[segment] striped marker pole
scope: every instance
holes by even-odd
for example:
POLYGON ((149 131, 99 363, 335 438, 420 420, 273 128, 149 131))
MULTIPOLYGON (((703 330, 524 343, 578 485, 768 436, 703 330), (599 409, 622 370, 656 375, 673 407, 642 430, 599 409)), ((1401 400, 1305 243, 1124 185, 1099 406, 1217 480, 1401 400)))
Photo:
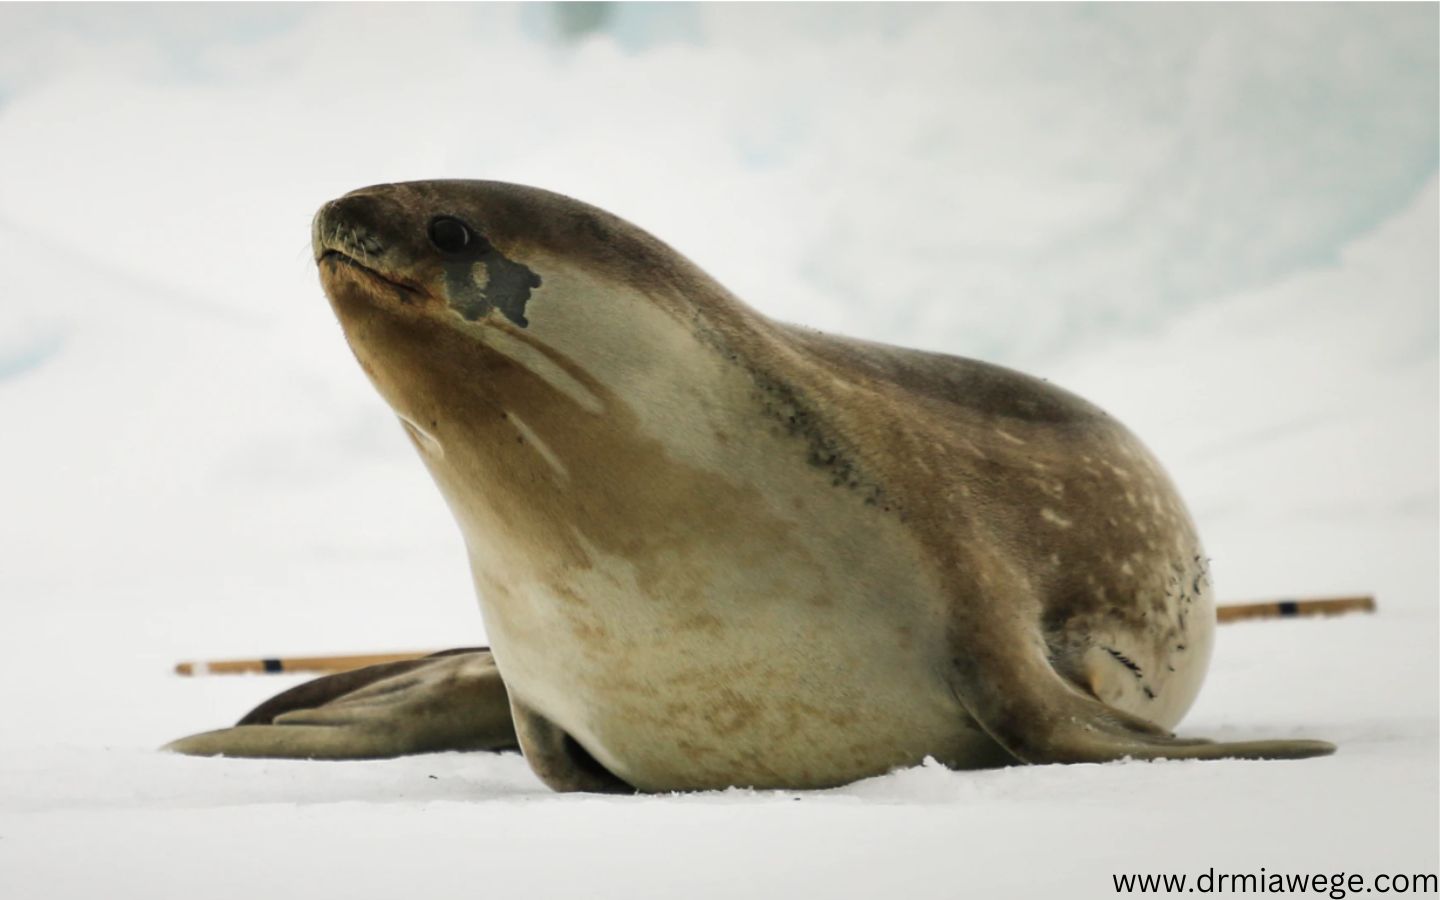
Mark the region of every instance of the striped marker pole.
POLYGON ((1226 623, 1256 619, 1329 616, 1355 612, 1375 612, 1377 603, 1372 595, 1316 599, 1291 599, 1252 603, 1224 604, 1217 607, 1217 620, 1221 623, 1226 623))
MULTIPOLYGON (((184 662, 175 665, 175 673, 185 676, 263 673, 336 673, 378 664, 409 660, 432 655, 428 652, 396 653, 270 658, 184 662)), ((1329 616, 1355 612, 1373 612, 1377 609, 1374 596, 1276 600, 1250 603, 1224 604, 1217 607, 1217 621, 1222 624, 1258 619, 1329 616)))
POLYGON ((341 672, 378 664, 410 660, 431 655, 427 652, 347 655, 245 659, 228 660, 181 662, 175 666, 175 672, 180 675, 190 676, 230 674, 315 672, 322 673, 341 672))

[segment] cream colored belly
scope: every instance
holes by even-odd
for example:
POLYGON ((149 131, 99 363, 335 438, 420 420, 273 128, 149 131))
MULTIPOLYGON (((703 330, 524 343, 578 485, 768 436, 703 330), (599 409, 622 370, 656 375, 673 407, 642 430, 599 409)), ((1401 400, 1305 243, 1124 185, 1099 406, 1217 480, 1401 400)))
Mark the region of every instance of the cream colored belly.
POLYGON ((957 768, 997 763, 997 746, 977 728, 945 684, 942 607, 909 597, 849 596, 837 584, 808 585, 805 594, 767 595, 781 572, 705 572, 706 591, 654 593, 624 560, 597 558, 596 566, 569 572, 564 583, 479 581, 486 623, 503 676, 512 694, 566 731, 613 773, 642 789, 710 788, 731 785, 817 787, 847 782, 933 757, 957 768))

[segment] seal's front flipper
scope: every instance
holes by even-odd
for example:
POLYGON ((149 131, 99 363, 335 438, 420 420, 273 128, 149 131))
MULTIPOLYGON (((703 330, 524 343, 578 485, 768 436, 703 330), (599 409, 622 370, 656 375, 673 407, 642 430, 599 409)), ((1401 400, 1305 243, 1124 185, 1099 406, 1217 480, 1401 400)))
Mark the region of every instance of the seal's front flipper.
POLYGON ((276 758, 349 759, 382 758, 433 752, 480 750, 499 751, 519 748, 506 690, 489 650, 464 650, 403 662, 384 664, 315 679, 270 699, 245 716, 236 727, 197 734, 173 742, 162 749, 191 755, 276 758))
POLYGON ((1016 640, 1004 641, 998 637, 990 641, 967 640, 966 646, 1005 648, 980 660, 968 655, 954 659, 954 691, 967 710, 998 743, 1024 763, 1053 763, 1103 762, 1124 759, 1297 759, 1332 754, 1336 746, 1319 740, 1271 740, 1219 743, 1201 739, 1180 738, 1146 720, 1100 702, 1069 683, 1054 670, 1044 652, 1034 644, 1016 640))
POLYGON ((525 757, 532 770, 548 787, 558 792, 635 793, 636 789, 607 769, 566 731, 532 710, 518 699, 512 702, 512 710, 517 734, 525 757))

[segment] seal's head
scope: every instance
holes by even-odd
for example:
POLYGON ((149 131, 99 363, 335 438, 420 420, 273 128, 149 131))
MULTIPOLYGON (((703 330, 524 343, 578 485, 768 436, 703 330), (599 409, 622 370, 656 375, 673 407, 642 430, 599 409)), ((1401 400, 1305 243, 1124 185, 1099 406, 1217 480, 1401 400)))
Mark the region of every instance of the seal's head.
POLYGON ((534 291, 544 283, 541 275, 517 257, 532 229, 516 218, 514 204, 497 204, 492 197, 499 192, 477 183, 426 183, 367 187, 324 205, 315 217, 312 228, 313 249, 327 290, 336 301, 354 289, 370 295, 369 302, 445 308, 467 321, 477 321, 495 311, 517 327, 529 326, 525 311, 534 291))
POLYGON ((312 245, 326 291, 340 305, 354 291, 367 295, 367 302, 408 306, 434 314, 444 311, 465 322, 503 321, 516 328, 530 329, 529 308, 546 289, 548 270, 579 267, 594 275, 659 293, 666 287, 686 289, 704 275, 677 253, 643 231, 602 210, 549 191, 501 182, 441 180, 370 186, 323 205, 312 222, 312 245))
MULTIPOLYGON (((360 366, 400 419, 448 496, 485 494, 493 502, 498 482, 529 478, 520 450, 534 450, 541 466, 560 472, 567 446, 590 461, 625 422, 648 410, 676 422, 694 403, 691 381, 676 374, 697 364, 698 324, 743 306, 681 254, 640 229, 602 210, 552 192, 500 182, 447 180, 388 184, 362 188, 324 205, 314 217, 311 239, 323 286, 360 366)), ((615 448, 616 458, 635 451, 615 448)))
POLYGON ((541 189, 491 181, 437 180, 364 187, 322 206, 312 222, 312 242, 323 285, 360 363, 402 419, 414 423, 437 384, 453 385, 474 367, 476 353, 560 357, 606 382, 634 383, 635 366, 654 367, 676 349, 667 327, 654 327, 657 317, 675 326, 739 302, 679 253, 642 230, 596 207, 541 189))

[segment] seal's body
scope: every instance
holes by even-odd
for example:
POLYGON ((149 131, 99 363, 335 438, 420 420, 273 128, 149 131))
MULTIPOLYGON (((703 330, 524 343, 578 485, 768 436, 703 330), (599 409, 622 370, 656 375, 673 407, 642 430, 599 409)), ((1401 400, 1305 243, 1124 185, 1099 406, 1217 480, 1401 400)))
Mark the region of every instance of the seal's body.
MULTIPOLYGON (((952 767, 1133 757, 1309 756, 1334 749, 1313 740, 1214 744, 1169 735, 1198 692, 1209 657, 1215 615, 1204 554, 1182 501, 1157 463, 1124 428, 1087 402, 1038 380, 981 362, 832 337, 774 322, 750 309, 677 253, 623 220, 559 195, 503 183, 450 181, 374 186, 329 203, 315 218, 314 242, 324 285, 357 358, 410 435, 463 530, 493 652, 493 666, 450 656, 427 664, 433 677, 370 688, 432 711, 465 702, 485 734, 465 746, 502 747, 515 736, 538 775, 557 789, 701 789, 737 785, 804 788, 839 784, 933 757, 952 767), (506 691, 514 723, 474 713, 474 696, 506 691)), ((253 755, 376 755, 372 740, 341 753, 332 728, 321 751, 297 730, 345 705, 344 727, 354 727, 356 703, 348 681, 329 707, 312 696, 276 720, 178 741, 180 751, 253 755)), ((382 747, 381 753, 434 749, 434 738, 382 747)), ((415 715, 395 712, 385 726, 403 738, 415 715)))

